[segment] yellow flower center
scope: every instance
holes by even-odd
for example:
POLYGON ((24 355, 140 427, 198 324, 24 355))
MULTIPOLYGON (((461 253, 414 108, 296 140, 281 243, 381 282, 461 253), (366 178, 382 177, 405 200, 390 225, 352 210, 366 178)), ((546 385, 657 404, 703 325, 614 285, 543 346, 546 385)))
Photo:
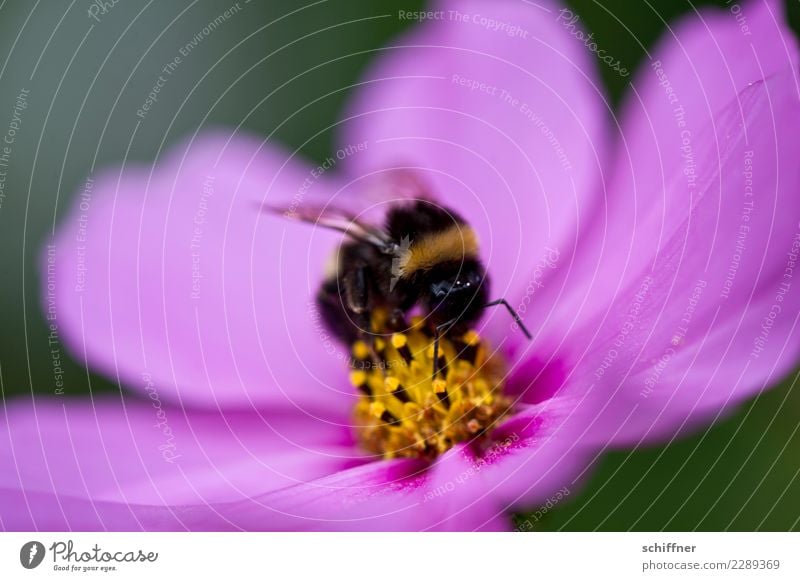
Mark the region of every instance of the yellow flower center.
POLYGON ((361 340, 352 345, 353 365, 350 381, 362 394, 356 408, 356 424, 362 446, 369 451, 387 458, 403 457, 434 458, 459 442, 480 441, 510 408, 512 401, 501 393, 505 367, 498 356, 492 356, 487 345, 474 330, 459 337, 446 336, 439 339, 439 363, 435 367, 433 339, 420 317, 414 317, 409 331, 376 338, 372 350, 361 340))

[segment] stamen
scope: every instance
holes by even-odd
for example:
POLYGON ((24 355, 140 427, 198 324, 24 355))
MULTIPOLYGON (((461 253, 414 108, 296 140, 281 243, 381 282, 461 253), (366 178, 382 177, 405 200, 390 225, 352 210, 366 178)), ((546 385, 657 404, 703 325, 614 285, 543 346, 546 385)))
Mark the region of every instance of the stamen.
MULTIPOLYGON (((351 373, 351 383, 363 393, 356 408, 356 417, 361 442, 366 449, 387 458, 404 457, 434 458, 459 442, 472 441, 482 438, 510 409, 510 399, 502 394, 503 364, 497 357, 486 358, 491 351, 476 332, 470 331, 459 337, 441 337, 435 377, 431 377, 433 362, 433 335, 421 318, 411 318, 411 327, 405 333, 390 333, 388 341, 376 337, 374 346, 386 366, 371 366, 351 373)), ((364 348, 357 344, 352 345, 354 358, 364 354, 364 348)), ((378 328, 377 332, 385 332, 385 328, 378 328)))
POLYGON ((385 423, 394 425, 399 424, 399 420, 388 410, 386 409, 384 405, 379 402, 372 402, 370 405, 370 411, 372 415, 380 420, 385 423))
MULTIPOLYGON (((434 375, 437 375, 444 379, 446 378, 446 373, 445 369, 447 365, 447 361, 444 353, 444 349, 441 348, 441 339, 440 342, 440 346, 434 366, 434 375)), ((428 356, 433 359, 436 349, 432 344, 428 351, 428 356)))
POLYGON ((350 383, 361 391, 368 396, 372 396, 372 391, 368 385, 368 376, 366 372, 359 370, 357 370, 350 373, 350 383))
POLYGON ((464 343, 464 347, 462 351, 462 359, 472 363, 474 365, 477 359, 478 349, 480 345, 480 337, 474 330, 470 330, 461 338, 464 343))
POLYGON ((407 364, 411 362, 413 356, 408 346, 408 341, 407 336, 403 334, 397 333, 392 336, 392 344, 407 364))
POLYGON ((410 397, 397 377, 387 377, 385 380, 385 384, 388 392, 404 403, 411 401, 410 397))
POLYGON ((351 350, 354 358, 361 361, 368 360, 370 356, 370 349, 364 341, 359 340, 354 343, 351 350))
POLYGON ((440 379, 432 380, 434 384, 440 383, 440 386, 434 385, 434 391, 437 395, 440 401, 445 408, 448 409, 450 408, 451 404, 448 393, 446 387, 446 381, 440 379))

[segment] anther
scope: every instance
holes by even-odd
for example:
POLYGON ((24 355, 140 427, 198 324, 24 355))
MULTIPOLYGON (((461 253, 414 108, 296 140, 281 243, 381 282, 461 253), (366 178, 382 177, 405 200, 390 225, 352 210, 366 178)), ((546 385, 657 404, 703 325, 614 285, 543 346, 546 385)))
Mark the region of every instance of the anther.
POLYGON ((368 385, 368 376, 366 372, 359 370, 351 372, 349 378, 352 385, 364 393, 368 396, 372 396, 372 391, 368 385))
POLYGON ((411 401, 410 397, 405 388, 396 377, 386 377, 385 382, 386 390, 399 400, 404 403, 411 401))
POLYGON ((447 390, 447 382, 443 379, 437 378, 432 381, 432 387, 434 392, 437 396, 440 402, 444 405, 446 409, 450 409, 450 401, 449 396, 447 390))
MULTIPOLYGON (((350 382, 368 395, 361 395, 356 407, 360 441, 367 450, 380 454, 383 458, 412 457, 432 459, 445 452, 457 443, 480 438, 511 410, 511 400, 502 393, 504 368, 500 359, 494 359, 483 339, 474 331, 451 337, 439 337, 439 350, 434 358, 432 330, 419 319, 412 319, 413 326, 400 331, 398 327, 379 322, 373 329, 382 335, 363 341, 369 350, 369 359, 376 358, 387 365, 351 370, 350 382), (397 367, 389 363, 388 358, 397 358, 397 367), (400 357, 409 362, 405 366, 400 357), (431 367, 436 371, 431 378, 431 367)), ((354 343, 352 347, 354 358, 365 354, 364 346, 354 343)))
POLYGON ((414 357, 408 346, 408 340, 407 336, 401 333, 397 333, 392 336, 391 340, 392 344, 408 365, 414 357))
POLYGON ((398 419, 386 409, 384 405, 379 402, 373 402, 370 406, 370 410, 373 415, 379 418, 384 422, 388 424, 395 425, 401 423, 398 419))
POLYGON ((369 359, 370 355, 370 349, 364 341, 359 340, 354 343, 352 347, 352 351, 353 357, 359 360, 363 361, 369 359))
POLYGON ((469 330, 463 335, 462 340, 464 344, 464 347, 461 352, 461 358, 474 365, 477 359, 478 349, 480 345, 480 336, 473 330, 469 330))

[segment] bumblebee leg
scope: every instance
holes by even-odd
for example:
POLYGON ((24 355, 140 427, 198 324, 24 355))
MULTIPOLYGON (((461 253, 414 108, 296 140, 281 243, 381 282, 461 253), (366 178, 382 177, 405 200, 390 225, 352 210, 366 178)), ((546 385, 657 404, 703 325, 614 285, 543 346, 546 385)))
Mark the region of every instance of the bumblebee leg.
POLYGON ((358 266, 349 274, 342 278, 342 283, 345 305, 350 312, 357 314, 364 314, 368 309, 369 294, 368 289, 368 274, 366 265, 362 263, 358 266))
POLYGON ((522 331, 527 339, 531 340, 532 336, 526 327, 517 313, 508 303, 505 299, 502 298, 485 304, 483 308, 493 307, 501 304, 506 307, 506 308, 522 331))
POLYGON ((324 282, 318 293, 316 302, 326 327, 341 340, 349 345, 360 339, 364 339, 370 335, 371 329, 368 304, 369 296, 367 285, 369 279, 364 267, 359 267, 338 278, 334 277, 324 282))
POLYGON ((359 335, 369 348, 372 354, 373 364, 379 366, 383 357, 375 349, 375 335, 373 331, 369 300, 370 302, 369 283, 370 279, 368 265, 360 261, 357 266, 346 276, 342 278, 343 301, 353 324, 357 327, 359 335))
POLYGON ((360 337, 358 330, 346 308, 340 295, 339 284, 336 278, 325 281, 321 287, 316 298, 316 304, 325 327, 341 341, 346 344, 350 345, 360 337))

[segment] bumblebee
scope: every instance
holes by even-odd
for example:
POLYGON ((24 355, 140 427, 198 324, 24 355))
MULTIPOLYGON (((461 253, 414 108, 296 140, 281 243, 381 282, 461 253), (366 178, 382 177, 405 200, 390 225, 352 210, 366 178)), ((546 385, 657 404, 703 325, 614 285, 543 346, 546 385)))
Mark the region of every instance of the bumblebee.
POLYGON ((418 178, 406 172, 395 171, 392 182, 406 187, 390 189, 394 195, 381 225, 363 219, 358 211, 330 204, 303 204, 288 211, 268 205, 266 209, 290 218, 343 232, 349 239, 339 247, 333 269, 318 291, 316 300, 323 322, 335 336, 348 345, 362 340, 374 352, 375 339, 382 335, 401 333, 408 329, 407 316, 416 309, 420 311, 425 327, 434 338, 433 376, 440 372, 439 341, 445 334, 461 335, 475 323, 485 308, 500 305, 505 307, 529 340, 531 335, 514 310, 504 298, 489 300, 489 279, 480 258, 477 234, 458 213, 437 203, 430 197, 418 178), (376 313, 385 314, 376 326, 376 313))

